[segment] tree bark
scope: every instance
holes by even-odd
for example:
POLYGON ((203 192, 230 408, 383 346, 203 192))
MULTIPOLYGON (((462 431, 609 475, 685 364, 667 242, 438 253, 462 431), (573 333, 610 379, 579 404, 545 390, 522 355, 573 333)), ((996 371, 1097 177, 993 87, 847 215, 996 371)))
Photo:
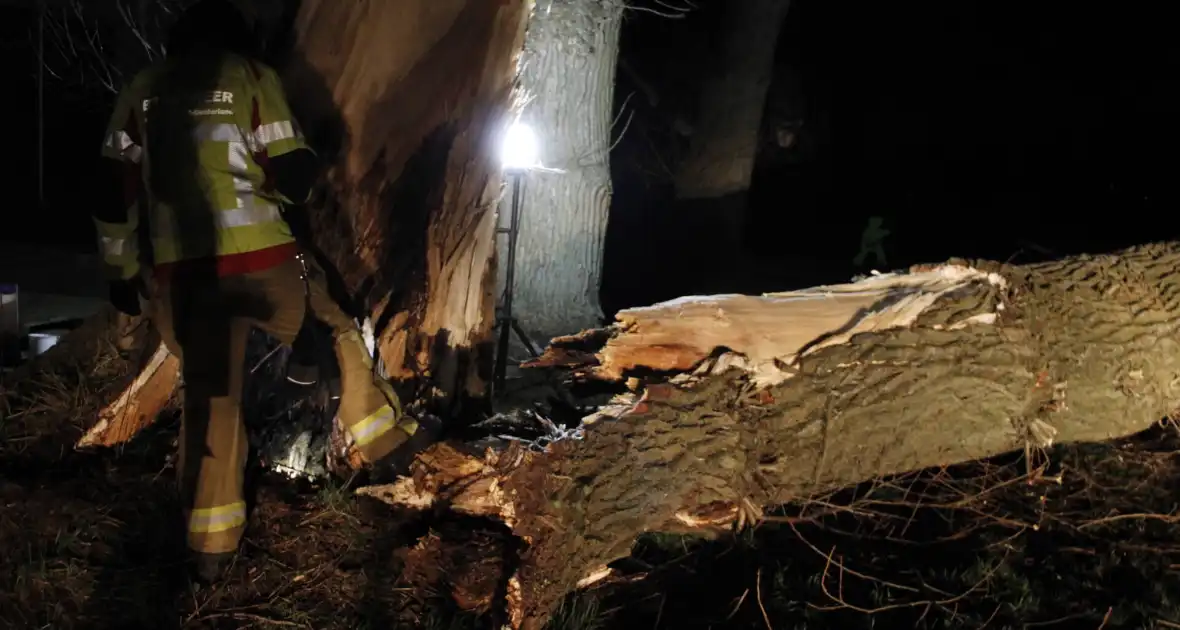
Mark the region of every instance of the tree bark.
POLYGON ((789 0, 749 0, 726 3, 720 30, 720 44, 717 57, 711 66, 701 88, 696 122, 688 153, 678 166, 675 178, 675 191, 678 199, 697 203, 686 204, 690 211, 704 215, 693 219, 701 222, 711 236, 730 247, 739 245, 743 234, 746 197, 750 185, 759 142, 759 132, 767 94, 771 81, 778 36, 789 7, 789 0))
POLYGON ((843 285, 757 297, 689 298, 624 313, 609 332, 562 340, 537 364, 576 366, 586 375, 621 380, 650 369, 688 371, 624 398, 586 419, 579 433, 537 452, 517 446, 476 459, 440 445, 419 459, 414 477, 363 492, 395 504, 426 507, 438 502, 452 509, 502 520, 527 544, 508 589, 508 604, 516 625, 539 628, 561 597, 593 577, 605 576, 605 564, 627 554, 641 532, 705 529, 756 521, 764 509, 875 478, 1066 442, 1103 441, 1141 431, 1174 411, 1180 395, 1180 242, 1138 247, 1111 255, 1083 256, 1026 267, 960 260, 843 285), (609 338, 598 354, 588 355, 582 347, 596 338, 609 338))
MULTIPOLYGON (((554 337, 601 325, 603 316, 599 296, 605 237, 612 192, 609 161, 616 62, 624 4, 615 0, 545 0, 538 2, 526 36, 520 84, 527 100, 520 119, 537 132, 543 165, 561 172, 533 171, 523 175, 523 194, 516 260, 513 312, 528 335, 546 343, 554 337)), ((501 240, 501 288, 503 284, 506 239, 501 240)), ((502 206, 507 210, 511 199, 507 194, 502 206)))

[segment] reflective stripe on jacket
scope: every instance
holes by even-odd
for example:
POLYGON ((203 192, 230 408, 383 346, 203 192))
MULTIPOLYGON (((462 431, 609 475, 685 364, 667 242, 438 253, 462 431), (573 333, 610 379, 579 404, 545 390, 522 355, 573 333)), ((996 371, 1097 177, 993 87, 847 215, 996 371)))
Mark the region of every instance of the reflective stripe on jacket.
POLYGON ((143 71, 121 92, 107 130, 102 155, 124 162, 138 174, 139 183, 146 187, 147 209, 138 208, 133 194, 127 193, 127 215, 117 222, 95 220, 105 262, 128 278, 138 269, 138 253, 133 235, 143 217, 150 232, 154 263, 159 269, 192 260, 233 259, 232 272, 259 270, 275 263, 274 248, 291 249, 294 239, 280 212, 280 203, 287 202, 268 183, 265 168, 267 159, 308 147, 290 111, 276 71, 263 64, 230 54, 181 68, 176 61, 163 61, 143 71))

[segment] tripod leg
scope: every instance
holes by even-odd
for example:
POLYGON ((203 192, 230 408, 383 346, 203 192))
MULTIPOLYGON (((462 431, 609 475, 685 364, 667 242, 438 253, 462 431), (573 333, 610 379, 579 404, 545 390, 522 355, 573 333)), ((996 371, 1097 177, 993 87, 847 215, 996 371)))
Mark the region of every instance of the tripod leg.
POLYGON ((493 379, 494 395, 502 392, 504 388, 506 376, 507 354, 509 342, 509 336, 510 332, 509 321, 505 321, 500 324, 500 328, 496 352, 493 379))
POLYGON ((508 322, 516 333, 518 337, 532 357, 536 358, 540 356, 540 351, 536 349, 532 342, 527 336, 515 318, 513 318, 508 320, 508 322))

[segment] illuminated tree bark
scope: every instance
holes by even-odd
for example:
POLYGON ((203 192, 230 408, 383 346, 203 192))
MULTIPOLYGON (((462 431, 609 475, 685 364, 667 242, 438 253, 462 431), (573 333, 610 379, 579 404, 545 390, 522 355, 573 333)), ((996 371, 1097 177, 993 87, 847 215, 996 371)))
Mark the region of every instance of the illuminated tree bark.
MULTIPOLYGON (((534 171, 525 175, 519 239, 517 247, 513 312, 526 332, 544 345, 552 337, 599 325, 603 319, 599 296, 605 237, 612 192, 609 163, 613 98, 619 37, 624 5, 620 0, 542 0, 537 3, 527 31, 520 82, 528 102, 520 119, 538 134, 543 165, 561 172, 534 171)), ((501 242, 501 288, 503 284, 506 239, 501 242)), ((502 206, 507 212, 510 199, 507 194, 502 206)))

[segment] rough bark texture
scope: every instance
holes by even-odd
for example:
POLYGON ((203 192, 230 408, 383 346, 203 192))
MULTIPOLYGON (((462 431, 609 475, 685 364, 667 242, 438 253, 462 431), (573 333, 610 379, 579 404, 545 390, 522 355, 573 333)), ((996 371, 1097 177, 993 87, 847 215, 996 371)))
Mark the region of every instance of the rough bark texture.
MULTIPOLYGON (((546 343, 553 337, 600 325, 603 317, 599 297, 604 244, 612 192, 609 163, 616 61, 624 4, 616 0, 545 0, 538 2, 526 36, 520 83, 528 101, 520 120, 537 132, 543 165, 562 172, 533 171, 524 175, 520 230, 516 254, 514 314, 529 335, 546 343)), ((506 228, 511 196, 505 195, 501 222, 506 228)), ((506 261, 506 238, 501 240, 500 262, 506 261)))
POLYGON ((516 67, 527 17, 526 1, 423 0, 363 3, 304 0, 296 24, 296 55, 285 73, 297 113, 317 148, 336 159, 322 198, 312 213, 317 243, 338 270, 360 316, 369 316, 377 327, 378 351, 388 377, 427 386, 422 392, 444 402, 463 394, 482 394, 475 347, 484 340, 493 322, 492 270, 495 230, 494 201, 499 191, 498 138, 509 117, 516 67))
POLYGON ((789 6, 789 0, 745 0, 725 3, 717 57, 710 66, 701 89, 696 121, 688 153, 676 169, 675 186, 677 199, 710 201, 701 212, 718 214, 714 220, 697 216, 712 228, 718 239, 734 245, 742 236, 745 195, 749 189, 759 142, 759 132, 768 89, 770 85, 778 36, 789 6))
MULTIPOLYGON (((959 261, 846 285, 755 298, 762 309, 739 297, 708 298, 716 314, 712 321, 692 314, 697 327, 736 330, 709 337, 732 344, 724 355, 698 339, 649 337, 650 344, 674 348, 677 368, 700 358, 695 377, 684 374, 587 419, 579 439, 560 440, 540 453, 516 447, 478 461, 455 454, 421 458, 414 479, 365 492, 394 503, 424 506, 440 501, 456 510, 500 518, 528 545, 507 593, 518 624, 538 628, 561 597, 616 558, 627 555, 636 536, 647 531, 678 531, 758 519, 763 506, 782 504, 877 477, 967 461, 1051 443, 1106 440, 1135 433, 1173 412, 1180 397, 1180 242, 1139 247, 1112 255, 1086 256, 1028 266, 959 261), (804 329, 811 340, 778 331, 804 329), (779 372, 768 379, 768 364, 779 372)), ((611 364, 612 351, 635 346, 627 338, 677 326, 676 313, 699 310, 699 299, 658 307, 664 316, 620 325, 592 368, 611 364)), ((583 357, 585 353, 553 353, 548 359, 583 357)), ((628 369, 598 373, 626 378, 628 369)))

